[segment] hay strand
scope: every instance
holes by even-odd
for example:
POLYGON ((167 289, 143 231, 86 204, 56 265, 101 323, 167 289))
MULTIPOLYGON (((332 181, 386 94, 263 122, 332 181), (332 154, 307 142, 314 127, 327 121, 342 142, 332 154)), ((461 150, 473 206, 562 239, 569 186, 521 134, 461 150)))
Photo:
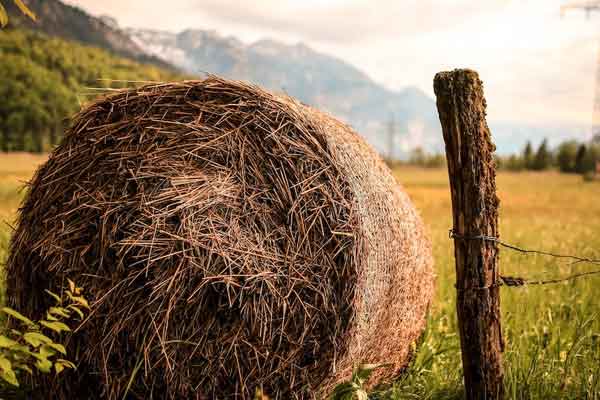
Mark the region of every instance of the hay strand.
POLYGON ((410 345, 422 331, 433 284, 430 247, 415 209, 377 155, 349 127, 290 98, 274 95, 251 85, 210 76, 206 80, 155 84, 119 91, 93 103, 77 115, 64 140, 32 180, 11 245, 7 271, 9 305, 36 317, 48 306, 42 289, 58 290, 68 276, 93 295, 92 314, 72 336, 68 345, 79 364, 77 372, 54 379, 35 377, 40 393, 57 398, 123 398, 126 389, 131 399, 164 398, 250 398, 258 387, 275 399, 310 398, 327 393, 337 382, 349 376, 356 362, 387 362, 393 366, 376 374, 374 382, 398 374, 408 361, 410 345))

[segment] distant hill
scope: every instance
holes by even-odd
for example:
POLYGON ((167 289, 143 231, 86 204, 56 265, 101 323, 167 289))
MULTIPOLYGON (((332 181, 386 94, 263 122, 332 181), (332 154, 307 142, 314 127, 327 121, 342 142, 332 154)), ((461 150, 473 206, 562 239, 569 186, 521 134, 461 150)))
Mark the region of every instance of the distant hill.
MULTIPOLYGON (((388 155, 392 146, 394 157, 405 157, 410 150, 418 146, 429 152, 444 151, 434 100, 418 88, 410 86, 398 91, 390 90, 377 83, 360 70, 341 60, 318 52, 303 44, 288 45, 272 40, 262 40, 248 45, 234 37, 221 35, 213 31, 190 29, 175 33, 144 29, 124 29, 119 27, 115 19, 109 16, 93 16, 78 8, 63 3, 59 0, 24 0, 38 15, 38 22, 34 23, 22 15, 10 1, 4 2, 11 17, 9 26, 16 29, 26 28, 79 43, 104 49, 110 54, 122 57, 120 62, 128 63, 124 58, 154 65, 162 69, 160 76, 175 76, 169 70, 176 68, 188 73, 197 75, 207 72, 256 83, 275 91, 288 93, 306 103, 325 110, 352 125, 384 154, 388 155), (394 145, 390 146, 390 131, 396 132, 394 145)), ((529 124, 507 121, 490 121, 499 152, 506 153, 520 149, 528 139, 537 142, 548 136, 552 145, 558 138, 587 137, 587 127, 565 124, 559 125, 542 122, 529 124)), ((102 71, 102 77, 115 78, 119 74, 110 69, 102 71)), ((43 67, 50 71, 60 70, 60 66, 43 67)), ((144 76, 147 70, 141 68, 138 77, 144 76)), ((129 76, 134 79, 137 75, 131 70, 129 76)), ((6 31, 2 31, 0 36, 5 36, 6 31)), ((0 130, 5 122, 0 121, 0 130)), ((93 67, 87 64, 85 70, 93 67)))
POLYGON ((41 33, 24 30, 13 29, 0 32, 0 132, 0 150, 9 151, 45 151, 58 141, 64 129, 64 119, 79 109, 80 105, 93 98, 98 92, 87 88, 118 87, 126 83, 98 80, 105 78, 124 81, 141 80, 159 81, 181 79, 179 75, 152 65, 144 64, 114 55, 108 51, 57 38, 53 38, 41 33))
POLYGON ((376 83, 360 70, 337 58, 318 52, 303 44, 288 45, 272 40, 263 40, 247 45, 235 38, 222 36, 213 31, 195 30, 186 30, 176 34, 162 31, 127 29, 136 44, 147 52, 175 64, 187 72, 197 74, 205 72, 213 73, 232 78, 254 82, 272 90, 287 93, 306 103, 328 111, 353 126, 385 154, 389 151, 389 128, 392 118, 397 136, 394 155, 399 156, 416 146, 424 146, 430 150, 441 149, 442 141, 433 99, 414 86, 400 91, 391 91, 376 83))
POLYGON ((414 86, 400 91, 391 91, 376 83, 360 70, 341 60, 315 51, 304 44, 288 45, 272 40, 263 40, 247 45, 235 38, 222 36, 212 31, 186 30, 177 34, 150 30, 128 30, 120 28, 114 18, 93 16, 78 8, 65 4, 59 0, 24 0, 38 16, 36 24, 22 15, 10 1, 6 3, 11 18, 9 23, 11 27, 32 29, 53 37, 57 37, 104 49, 111 53, 134 60, 153 64, 165 69, 177 67, 189 74, 212 73, 235 79, 250 81, 275 91, 288 93, 306 103, 329 112, 353 126, 384 154, 389 154, 391 146, 395 157, 400 157, 415 146, 422 146, 430 150, 441 149, 441 136, 433 100, 414 86), (394 145, 390 146, 390 131, 396 132, 394 145))
POLYGON ((151 63, 161 67, 175 69, 172 65, 166 61, 150 55, 139 46, 109 18, 100 18, 92 16, 80 9, 66 4, 58 0, 24 0, 30 9, 34 11, 39 19, 35 22, 23 15, 12 1, 3 2, 10 16, 8 28, 23 28, 38 31, 51 36, 79 42, 84 44, 102 48, 118 55, 146 63, 151 63))

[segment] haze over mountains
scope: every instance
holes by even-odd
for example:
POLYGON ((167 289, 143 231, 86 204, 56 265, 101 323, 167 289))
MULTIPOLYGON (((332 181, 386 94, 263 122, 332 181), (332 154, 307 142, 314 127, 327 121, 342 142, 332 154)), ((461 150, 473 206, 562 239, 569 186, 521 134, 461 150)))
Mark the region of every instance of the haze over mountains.
POLYGON ((106 49, 116 54, 137 60, 154 64, 164 68, 175 67, 188 74, 197 75, 211 73, 255 83, 277 92, 284 92, 308 104, 327 111, 353 126, 383 153, 388 155, 392 147, 395 158, 405 156, 409 150, 421 145, 431 151, 441 149, 441 137, 433 100, 419 89, 411 86, 400 91, 391 91, 376 83, 364 73, 344 61, 315 51, 304 44, 288 45, 272 40, 262 40, 248 45, 235 38, 223 36, 217 32, 191 29, 177 33, 143 30, 126 29, 119 27, 116 20, 110 16, 95 17, 76 7, 71 6, 58 0, 28 0, 28 5, 38 14, 39 20, 36 24, 21 16, 18 10, 9 2, 8 12, 12 15, 11 25, 41 31, 47 34, 106 49), (390 147, 390 133, 393 129, 396 139, 394 145, 390 147))
POLYGON ((228 77, 257 83, 271 90, 288 93, 306 103, 328 111, 353 126, 382 151, 389 152, 389 132, 393 129, 396 133, 394 155, 399 156, 418 145, 437 150, 441 144, 434 101, 417 88, 410 87, 398 92, 390 91, 379 85, 358 69, 338 59, 315 51, 304 44, 288 45, 269 39, 247 44, 233 37, 225 37, 214 31, 185 30, 177 34, 161 31, 128 29, 129 33, 136 44, 150 54, 169 61, 191 74, 214 73, 228 77))
MULTIPOLYGON (((122 29, 112 16, 96 17, 58 0, 28 0, 28 4, 39 15, 39 22, 35 24, 25 18, 14 18, 14 25, 42 31, 47 34, 81 42, 106 49, 119 55, 167 68, 175 68, 192 75, 211 73, 255 83, 277 92, 284 92, 306 103, 329 112, 351 125, 384 154, 389 155, 392 150, 394 157, 405 157, 412 148, 419 146, 430 152, 442 151, 443 145, 434 100, 417 87, 407 87, 397 92, 387 89, 353 66, 339 59, 316 51, 302 43, 291 45, 268 39, 249 44, 217 32, 198 29, 189 29, 176 33, 146 29, 122 29), (390 144, 390 131, 395 132, 393 145, 390 144)), ((491 125, 500 152, 511 152, 519 149, 528 137, 536 142, 549 135, 552 142, 567 137, 584 135, 586 127, 565 126, 561 127, 547 126, 541 123, 533 127, 507 121, 491 125)), ((18 11, 9 8, 9 14, 18 15, 18 11)))
MULTIPOLYGON (((257 83, 271 90, 285 92, 308 104, 326 110, 353 126, 386 156, 393 152, 394 157, 405 158, 414 147, 421 147, 430 152, 443 152, 443 143, 434 100, 417 87, 410 86, 398 91, 392 91, 377 83, 357 68, 337 58, 317 52, 304 44, 288 45, 267 38, 247 45, 233 36, 223 36, 219 32, 196 29, 189 29, 176 33, 145 29, 126 29, 132 40, 149 54, 172 63, 191 74, 214 73, 228 77, 257 83), (394 131, 394 145, 390 146, 390 133, 394 131)), ((581 139, 588 136, 589 127, 582 125, 553 125, 540 121, 536 124, 507 121, 490 121, 499 153, 512 153, 520 150, 528 139, 536 144, 547 136, 552 144, 574 137, 581 139)))

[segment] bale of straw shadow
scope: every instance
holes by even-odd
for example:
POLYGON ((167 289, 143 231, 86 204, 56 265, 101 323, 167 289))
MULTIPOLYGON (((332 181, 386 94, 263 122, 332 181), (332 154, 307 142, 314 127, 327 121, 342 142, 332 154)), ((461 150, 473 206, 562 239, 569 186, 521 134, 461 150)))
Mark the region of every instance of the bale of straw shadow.
POLYGON ((68 347, 79 369, 56 377, 33 377, 41 398, 174 399, 251 397, 257 387, 274 399, 311 398, 326 395, 336 383, 349 377, 356 363, 389 363, 390 367, 378 371, 373 383, 396 376, 407 364, 411 345, 424 329, 426 311, 433 292, 432 252, 418 213, 381 159, 352 129, 329 116, 285 96, 272 94, 252 85, 211 76, 203 80, 150 85, 114 93, 91 104, 76 116, 65 138, 34 177, 20 213, 7 264, 8 305, 36 318, 50 305, 43 289, 59 290, 67 278, 73 279, 92 296, 92 314, 69 339, 68 347))

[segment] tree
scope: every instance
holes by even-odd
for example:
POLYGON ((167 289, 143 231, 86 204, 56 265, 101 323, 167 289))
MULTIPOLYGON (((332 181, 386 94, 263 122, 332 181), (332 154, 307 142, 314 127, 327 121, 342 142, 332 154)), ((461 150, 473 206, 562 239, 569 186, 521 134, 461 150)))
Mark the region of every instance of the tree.
POLYGON ((525 169, 529 169, 532 167, 533 157, 533 149, 530 141, 528 141, 523 151, 523 166, 525 169))
POLYGON ((562 142, 559 146, 557 150, 556 160, 560 171, 562 172, 571 173, 576 172, 576 159, 578 151, 578 144, 575 140, 568 141, 562 142))
POLYGON ((586 152, 583 158, 583 169, 582 173, 590 172, 595 171, 597 161, 600 160, 600 145, 591 143, 587 147, 586 152))
POLYGON ((426 156, 425 152, 422 147, 415 147, 411 152, 409 160, 410 164, 422 166, 424 165, 426 160, 426 156))
POLYGON ((503 161, 502 166, 502 167, 512 171, 519 171, 523 170, 524 166, 523 163, 523 159, 519 156, 515 154, 511 155, 503 161))
POLYGON ((584 162, 586 155, 587 150, 586 145, 582 143, 582 144, 579 145, 576 156, 575 161, 575 172, 581 174, 585 173, 585 167, 584 162))
POLYGON ((40 33, 16 29, 10 29, 0 32, 0 151, 25 151, 42 152, 47 151, 60 142, 67 118, 80 108, 81 103, 94 98, 77 96, 89 86, 120 87, 127 86, 126 81, 146 80, 151 81, 164 81, 180 79, 183 77, 155 67, 141 64, 115 56, 103 50, 86 46, 56 38, 52 38, 40 33), (109 77, 121 82, 116 84, 112 82, 96 80, 103 77, 109 77))
MULTIPOLYGON (((30 18, 35 21, 37 18, 35 14, 24 4, 22 0, 12 0, 15 4, 20 10, 21 12, 30 18)), ((2 28, 6 26, 8 22, 8 16, 5 8, 0 1, 0 27, 2 28)))
POLYGON ((551 166, 552 162, 552 155, 548 149, 547 139, 544 139, 540 145, 536 153, 532 163, 531 168, 535 170, 543 170, 547 169, 551 166))

